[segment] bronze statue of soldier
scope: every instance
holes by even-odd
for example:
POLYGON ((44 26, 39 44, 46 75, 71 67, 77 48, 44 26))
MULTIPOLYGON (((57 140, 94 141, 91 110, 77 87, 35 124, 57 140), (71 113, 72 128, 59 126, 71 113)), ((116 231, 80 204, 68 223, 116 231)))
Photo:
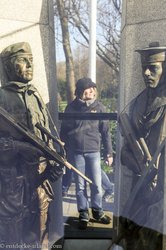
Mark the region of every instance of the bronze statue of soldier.
MULTIPOLYGON (((157 155, 154 164, 155 174, 152 175, 152 172, 146 173, 146 177, 143 177, 144 169, 150 165, 148 161, 144 165, 141 172, 139 169, 138 163, 128 142, 124 138, 124 145, 121 151, 121 162, 131 170, 133 174, 133 189, 137 182, 141 183, 141 177, 142 179, 142 187, 141 184, 136 197, 135 193, 135 198, 128 214, 127 220, 122 220, 122 228, 124 239, 123 243, 124 249, 128 250, 132 249, 133 250, 157 250, 162 249, 163 219, 163 215, 164 205, 163 201, 164 195, 164 190, 165 152, 163 148, 157 155), (150 182, 144 182, 148 180, 150 182)), ((154 156, 160 147, 162 142, 166 137, 166 47, 161 47, 158 42, 154 42, 145 48, 136 51, 141 55, 142 73, 146 87, 131 103, 129 113, 130 123, 137 138, 142 138, 147 147, 149 153, 153 159, 154 156)), ((131 191, 131 195, 129 198, 134 194, 131 191)))
MULTIPOLYGON (((53 198, 53 194, 49 179, 53 181, 57 179, 62 175, 62 171, 61 167, 52 168, 57 162, 50 162, 43 156, 42 152, 28 142, 22 140, 7 127, 2 128, 0 123, 0 212, 0 243, 5 249, 7 245, 14 249, 22 248, 28 244, 29 248, 36 249, 34 248, 48 249, 48 210, 50 202, 53 198)), ((33 58, 30 45, 26 42, 20 42, 9 46, 2 51, 1 56, 5 71, 9 81, 0 88, 0 106, 13 116, 18 121, 29 129, 37 136, 41 139, 53 146, 35 125, 37 122, 50 131, 48 113, 45 105, 36 88, 30 82, 33 78, 33 58)))

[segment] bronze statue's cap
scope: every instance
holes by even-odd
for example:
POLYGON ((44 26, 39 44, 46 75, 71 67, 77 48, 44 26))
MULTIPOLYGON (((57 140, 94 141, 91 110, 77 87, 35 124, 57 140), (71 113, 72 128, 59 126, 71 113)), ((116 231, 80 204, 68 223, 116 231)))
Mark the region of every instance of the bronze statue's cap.
POLYGON ((148 45, 150 46, 143 49, 139 49, 135 51, 139 53, 140 53, 141 57, 142 64, 146 64, 156 62, 162 62, 166 60, 166 47, 161 47, 159 43, 160 42, 153 42, 148 45))
POLYGON ((9 46, 4 49, 1 53, 1 55, 2 59, 6 59, 10 57, 10 58, 15 56, 20 55, 20 56, 23 55, 27 54, 32 55, 31 47, 30 47, 29 43, 25 42, 18 42, 20 43, 16 43, 9 46))

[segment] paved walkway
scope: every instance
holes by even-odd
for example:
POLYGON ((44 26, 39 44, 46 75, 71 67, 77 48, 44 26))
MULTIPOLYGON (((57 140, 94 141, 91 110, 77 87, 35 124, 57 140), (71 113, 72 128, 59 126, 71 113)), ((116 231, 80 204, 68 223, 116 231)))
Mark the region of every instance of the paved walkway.
POLYGON ((113 217, 113 203, 109 202, 110 203, 103 202, 103 208, 106 214, 111 217, 111 222, 109 225, 105 225, 98 223, 91 217, 90 221, 86 230, 79 230, 78 227, 78 215, 76 203, 75 189, 75 185, 73 182, 68 193, 67 197, 63 197, 63 212, 64 218, 65 238, 68 239, 111 239, 112 237, 113 217))

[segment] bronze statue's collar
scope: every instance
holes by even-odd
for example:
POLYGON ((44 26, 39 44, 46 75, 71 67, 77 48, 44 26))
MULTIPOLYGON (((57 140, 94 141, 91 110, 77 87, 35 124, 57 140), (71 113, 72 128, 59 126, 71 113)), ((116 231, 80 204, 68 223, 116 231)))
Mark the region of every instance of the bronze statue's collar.
POLYGON ((3 86, 2 87, 2 88, 10 90, 17 92, 24 92, 28 90, 32 90, 30 91, 34 92, 38 91, 36 89, 32 84, 28 83, 28 84, 20 82, 11 81, 9 82, 3 86))

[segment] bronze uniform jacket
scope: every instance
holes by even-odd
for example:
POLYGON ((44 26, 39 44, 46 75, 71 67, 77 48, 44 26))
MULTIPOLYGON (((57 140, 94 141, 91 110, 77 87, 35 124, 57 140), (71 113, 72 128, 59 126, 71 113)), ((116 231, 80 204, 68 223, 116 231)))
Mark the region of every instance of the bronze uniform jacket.
MULTIPOLYGON (((131 106, 130 112, 131 120, 133 126, 135 130, 138 135, 143 137, 144 138, 150 152, 152 156, 153 157, 157 149, 163 140, 166 136, 166 93, 165 86, 161 86, 160 88, 154 89, 146 89, 137 97, 136 97, 131 106)), ((159 174, 157 184, 162 186, 163 182, 162 178, 164 172, 163 157, 161 157, 159 163, 158 170, 159 174)))
MULTIPOLYGON (((131 103, 129 113, 131 124, 133 127, 137 136, 144 138, 150 152, 153 158, 155 153, 159 146, 166 137, 166 92, 165 85, 162 85, 154 89, 148 87, 140 93, 131 103)), ((150 184, 147 177, 147 183, 143 182, 143 189, 140 187, 138 192, 130 209, 128 212, 127 217, 130 218, 136 223, 155 230, 162 233, 163 225, 163 205, 164 207, 163 199, 164 195, 165 161, 165 147, 161 153, 159 157, 157 174, 150 184)), ((122 164, 128 166, 129 169, 131 169, 133 163, 132 159, 133 159, 131 151, 128 145, 129 144, 125 144, 121 152, 121 156, 122 164), (124 155, 128 155, 126 159, 124 155)), ((132 183, 134 187, 141 176, 133 174, 132 183)), ((132 190, 131 195, 132 197, 132 190)))
MULTIPOLYGON (((9 162, 8 167, 8 173, 0 161, 0 179, 2 183, 2 186, 6 188, 5 194, 0 192, 0 218, 16 216, 25 211, 26 206, 31 200, 34 190, 36 194, 36 188, 33 190, 35 186, 36 176, 44 171, 43 166, 35 163, 30 162, 28 166, 20 157, 16 157, 16 162, 9 162), (16 182, 16 184, 12 187, 11 185, 16 182), (7 182, 3 183, 5 179, 7 182), (4 195, 4 198, 1 197, 4 195)), ((43 140, 47 140, 35 126, 36 123, 38 122, 44 127, 49 130, 49 126, 46 108, 43 102, 36 89, 33 85, 29 85, 17 82, 9 82, 4 86, 0 88, 0 106, 8 112, 18 121, 29 128, 34 134, 43 140)), ((15 134, 13 135, 12 131, 9 131, 8 127, 2 128, 0 123, 0 137, 8 137, 10 136, 16 140, 20 140, 15 134)), ((47 195, 43 195, 47 190, 46 185, 49 189, 51 188, 47 179, 41 191, 44 199, 49 199, 47 195)), ((4 152, 0 152, 0 155, 4 154, 4 152)))

